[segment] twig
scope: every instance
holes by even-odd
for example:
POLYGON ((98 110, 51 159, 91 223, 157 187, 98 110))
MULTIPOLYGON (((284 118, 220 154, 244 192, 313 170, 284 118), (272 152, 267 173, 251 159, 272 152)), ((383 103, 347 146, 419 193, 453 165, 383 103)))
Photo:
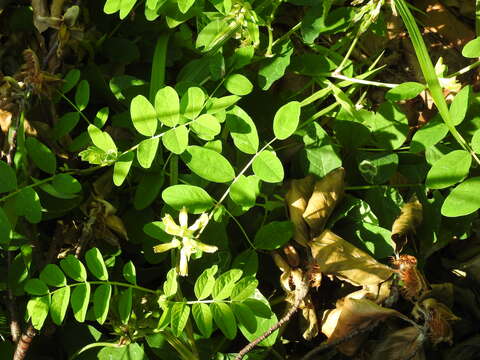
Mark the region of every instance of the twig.
POLYGON ((289 311, 275 324, 273 325, 259 337, 254 340, 248 344, 242 349, 240 351, 234 359, 235 360, 240 360, 257 345, 261 342, 267 338, 275 331, 289 321, 294 314, 298 309, 301 303, 304 299, 308 292, 309 288, 307 285, 301 286, 301 287, 296 295, 296 300, 289 311))

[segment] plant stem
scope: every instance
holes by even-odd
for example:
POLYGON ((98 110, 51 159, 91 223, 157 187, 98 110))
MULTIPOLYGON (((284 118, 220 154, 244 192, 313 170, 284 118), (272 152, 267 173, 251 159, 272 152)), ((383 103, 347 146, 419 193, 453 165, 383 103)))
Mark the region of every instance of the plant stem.
MULTIPOLYGON (((101 285, 106 284, 117 286, 130 288, 144 292, 159 295, 159 291, 152 290, 147 288, 132 284, 113 281, 88 281, 89 284, 97 285, 101 285)), ((50 296, 51 295, 64 288, 65 287, 75 287, 85 283, 83 282, 77 282, 79 283, 69 284, 65 285, 67 286, 62 287, 50 292, 50 296)))
POLYGON ((114 347, 116 348, 121 347, 126 345, 120 345, 116 343, 104 342, 96 342, 87 345, 83 347, 70 356, 69 360, 73 360, 74 359, 82 353, 92 348, 99 347, 114 347))

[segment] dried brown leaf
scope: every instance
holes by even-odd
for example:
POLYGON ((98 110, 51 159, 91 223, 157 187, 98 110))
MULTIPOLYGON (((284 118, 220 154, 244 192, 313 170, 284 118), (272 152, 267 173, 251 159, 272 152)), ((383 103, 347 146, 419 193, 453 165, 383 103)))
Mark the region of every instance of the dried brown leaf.
POLYGON ((314 189, 306 208, 303 217, 310 229, 310 233, 313 237, 319 235, 324 228, 328 218, 339 201, 343 197, 344 191, 344 181, 345 171, 342 167, 331 172, 320 180, 315 183, 314 189))
MULTIPOLYGON (((382 307, 367 299, 361 299, 345 298, 344 301, 337 302, 337 308, 324 317, 322 323, 322 331, 328 338, 328 342, 331 342, 348 337, 362 329, 370 326, 377 322, 386 320, 391 317, 397 317, 410 322, 407 317, 395 310, 382 307)), ((358 349, 366 335, 361 336, 356 336, 338 346, 339 351, 349 356, 353 355, 358 349)))
POLYGON ((318 335, 319 330, 318 325, 318 321, 316 313, 315 308, 309 295, 304 298, 303 304, 301 306, 301 328, 303 332, 302 335, 304 339, 308 340, 312 339, 318 335))
POLYGON ((123 222, 118 216, 114 215, 108 215, 105 219, 105 223, 107 227, 119 234, 125 239, 128 240, 128 235, 125 226, 123 222))
POLYGON ((307 225, 303 218, 303 214, 307 206, 308 200, 312 194, 314 183, 314 177, 310 175, 302 179, 295 179, 291 181, 289 189, 285 196, 289 211, 290 219, 294 225, 294 241, 305 247, 310 238, 309 230, 307 225))
POLYGON ((411 326, 396 331, 387 335, 385 339, 374 348, 371 359, 374 360, 404 360, 408 359, 417 360, 421 360, 425 359, 425 356, 423 348, 423 344, 425 337, 420 328, 415 326, 411 326))
POLYGON ((329 230, 325 230, 321 235, 313 239, 309 244, 315 262, 321 272, 325 274, 332 274, 357 286, 374 285, 385 281, 391 277, 394 272, 391 268, 378 262, 372 257, 336 235, 329 230))
POLYGON ((415 232, 415 228, 419 226, 423 219, 422 205, 415 194, 410 201, 403 205, 400 216, 395 220, 392 226, 392 232, 391 239, 395 242, 396 248, 395 250, 397 254, 400 253, 407 241, 406 236, 408 233, 415 232))

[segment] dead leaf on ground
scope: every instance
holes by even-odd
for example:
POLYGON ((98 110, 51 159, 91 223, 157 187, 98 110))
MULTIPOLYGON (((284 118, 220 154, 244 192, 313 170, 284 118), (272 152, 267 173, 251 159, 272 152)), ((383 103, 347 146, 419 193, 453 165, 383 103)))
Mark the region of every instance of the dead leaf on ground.
POLYGON ((343 196, 344 192, 344 183, 345 171, 342 167, 332 171, 323 178, 315 183, 314 189, 303 214, 303 218, 310 228, 310 233, 313 237, 319 235, 324 228, 329 217, 336 205, 343 196))
POLYGON ((310 238, 309 229, 303 218, 303 214, 307 206, 308 200, 312 194, 314 183, 314 177, 310 175, 302 179, 295 179, 290 182, 290 187, 285 196, 289 211, 290 219, 294 225, 294 233, 293 237, 296 242, 305 247, 310 238))
POLYGON ((407 241, 407 235, 410 233, 414 233, 416 228, 420 225, 423 219, 423 211, 422 205, 415 194, 407 203, 403 205, 400 216, 395 220, 392 226, 392 233, 391 237, 394 242, 396 246, 395 250, 397 254, 401 252, 407 241))
MULTIPOLYGON (((342 301, 337 302, 337 308, 325 314, 322 320, 322 331, 328 338, 329 343, 349 336, 377 322, 386 320, 391 317, 397 317, 409 322, 412 321, 396 310, 382 307, 367 299, 360 299, 346 298, 342 301)), ((369 334, 361 334, 338 346, 339 351, 348 356, 353 355, 358 349, 364 339, 369 334)))
POLYGON ((334 275, 341 279, 349 282, 356 286, 373 285, 383 282, 390 278, 395 271, 387 266, 378 262, 371 256, 339 237, 329 230, 325 230, 321 235, 315 238, 309 243, 316 265, 322 273, 334 275))
POLYGON ((404 360, 408 359, 417 360, 422 360, 426 358, 423 349, 424 335, 419 327, 411 326, 393 332, 387 335, 385 339, 377 345, 376 345, 372 354, 371 360, 404 360))

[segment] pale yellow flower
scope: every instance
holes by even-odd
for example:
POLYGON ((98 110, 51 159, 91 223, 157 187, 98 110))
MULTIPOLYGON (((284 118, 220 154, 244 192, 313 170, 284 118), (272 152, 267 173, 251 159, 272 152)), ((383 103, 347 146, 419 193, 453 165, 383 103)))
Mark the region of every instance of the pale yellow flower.
POLYGON ((203 252, 212 253, 218 250, 217 246, 208 245, 198 241, 198 237, 208 223, 209 219, 208 215, 204 213, 188 228, 188 214, 186 209, 182 208, 179 214, 179 224, 177 224, 169 214, 165 215, 162 221, 164 225, 164 231, 174 237, 171 242, 158 245, 154 247, 154 252, 159 253, 165 252, 176 248, 180 248, 180 258, 178 266, 178 272, 180 276, 188 276, 188 262, 192 254, 199 252, 203 252))

